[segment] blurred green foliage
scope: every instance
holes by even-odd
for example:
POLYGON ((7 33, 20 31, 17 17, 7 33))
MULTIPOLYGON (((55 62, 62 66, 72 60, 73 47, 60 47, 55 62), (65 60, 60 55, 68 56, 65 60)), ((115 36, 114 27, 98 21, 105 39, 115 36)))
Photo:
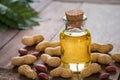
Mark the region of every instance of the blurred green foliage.
POLYGON ((18 29, 28 29, 33 27, 34 26, 39 24, 38 21, 39 20, 38 13, 31 7, 29 3, 33 3, 35 1, 31 0, 0 0, 0 31, 5 31, 9 28, 18 29))

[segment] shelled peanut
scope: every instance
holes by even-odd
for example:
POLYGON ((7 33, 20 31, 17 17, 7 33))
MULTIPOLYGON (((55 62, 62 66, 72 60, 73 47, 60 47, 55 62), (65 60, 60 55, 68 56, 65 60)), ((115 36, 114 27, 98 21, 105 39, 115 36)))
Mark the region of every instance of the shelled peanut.
POLYGON ((38 78, 41 80, 50 80, 47 74, 42 72, 38 74, 38 78))
POLYGON ((18 52, 20 55, 21 56, 28 54, 28 50, 24 48, 20 48, 19 50, 18 48, 18 52))
POLYGON ((48 69, 45 65, 41 64, 35 64, 35 68, 38 72, 42 72, 47 73, 48 69))
POLYGON ((99 77, 100 79, 105 80, 109 80, 109 78, 110 74, 106 72, 102 73, 101 73, 99 77))
POLYGON ((12 64, 16 66, 22 65, 25 64, 31 64, 35 62, 37 58, 35 56, 31 55, 28 54, 28 55, 21 56, 13 57, 11 61, 12 64))
POLYGON ((42 54, 40 57, 41 60, 45 63, 52 67, 56 67, 60 65, 61 63, 61 59, 58 57, 51 57, 50 55, 46 54, 42 54))
POLYGON ((116 67, 111 65, 105 67, 106 72, 116 72, 116 67))
POLYGON ((43 41, 44 39, 45 38, 41 35, 34 35, 32 36, 23 36, 21 41, 24 45, 29 46, 31 46, 35 44, 39 44, 38 43, 43 41))
POLYGON ((45 65, 40 63, 41 64, 37 64, 36 63, 35 68, 38 74, 38 78, 41 80, 49 80, 48 73, 47 75, 48 69, 45 65))
POLYGON ((39 52, 35 51, 30 53, 32 55, 33 55, 38 58, 39 56, 39 52))

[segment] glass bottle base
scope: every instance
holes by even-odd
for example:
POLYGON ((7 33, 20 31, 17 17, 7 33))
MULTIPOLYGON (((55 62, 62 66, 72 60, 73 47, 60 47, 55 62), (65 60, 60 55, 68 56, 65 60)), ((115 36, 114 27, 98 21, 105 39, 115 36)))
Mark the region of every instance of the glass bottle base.
POLYGON ((75 73, 80 73, 86 66, 90 64, 90 62, 84 63, 66 63, 62 62, 61 65, 63 68, 68 68, 74 72, 75 73))

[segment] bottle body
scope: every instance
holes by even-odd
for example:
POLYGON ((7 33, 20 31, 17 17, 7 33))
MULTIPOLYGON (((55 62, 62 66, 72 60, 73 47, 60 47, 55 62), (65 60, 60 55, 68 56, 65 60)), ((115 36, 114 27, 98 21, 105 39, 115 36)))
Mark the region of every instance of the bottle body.
POLYGON ((61 65, 62 67, 71 69, 74 72, 79 72, 86 66, 90 63, 90 48, 91 38, 90 33, 87 29, 81 28, 71 28, 63 30, 60 34, 60 42, 62 55, 61 58, 62 62, 61 65))

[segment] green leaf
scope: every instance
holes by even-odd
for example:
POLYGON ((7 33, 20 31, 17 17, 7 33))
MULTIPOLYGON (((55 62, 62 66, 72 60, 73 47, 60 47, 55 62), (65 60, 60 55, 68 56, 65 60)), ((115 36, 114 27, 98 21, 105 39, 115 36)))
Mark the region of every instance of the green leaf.
POLYGON ((8 28, 8 26, 7 28, 5 24, 0 22, 0 31, 3 32, 7 30, 8 28))
POLYGON ((9 27, 17 29, 27 29, 31 28, 36 25, 39 25, 39 21, 38 21, 32 18, 38 18, 39 20, 38 13, 28 4, 30 3, 34 1, 35 0, 0 0, 0 22, 4 24, 6 26, 2 27, 1 25, 1 29, 6 27, 6 29, 9 27))
POLYGON ((7 7, 2 4, 0 4, 0 13, 4 15, 5 13, 6 15, 7 9, 8 11, 7 7))

